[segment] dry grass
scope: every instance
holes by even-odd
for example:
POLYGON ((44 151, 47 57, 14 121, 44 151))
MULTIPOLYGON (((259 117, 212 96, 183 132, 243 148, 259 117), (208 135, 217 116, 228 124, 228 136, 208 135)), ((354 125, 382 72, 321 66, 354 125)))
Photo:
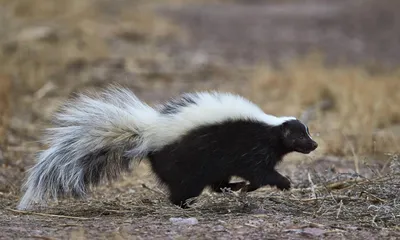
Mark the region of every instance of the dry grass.
POLYGON ((324 153, 349 156, 354 155, 392 152, 398 152, 400 148, 399 143, 400 137, 399 132, 393 132, 392 126, 400 123, 400 105, 395 103, 400 102, 400 80, 400 72, 396 72, 373 74, 363 68, 351 67, 342 67, 332 68, 324 67, 320 58, 314 56, 300 61, 294 61, 279 70, 272 69, 265 67, 259 67, 255 69, 254 74, 250 79, 251 91, 250 95, 268 111, 285 115, 297 114, 299 117, 307 108, 327 100, 330 104, 316 113, 316 117, 309 123, 313 132, 318 134, 318 138, 324 153))
POLYGON ((69 66, 77 66, 90 63, 96 60, 119 56, 117 52, 110 50, 110 41, 116 38, 124 39, 148 46, 160 39, 171 37, 179 31, 165 19, 160 19, 146 4, 136 1, 138 5, 131 4, 126 8, 120 8, 117 13, 107 13, 107 6, 97 5, 94 1, 66 0, 57 1, 37 0, 21 0, 13 1, 1 0, 7 14, 3 17, 1 25, 5 27, 2 39, 3 48, 0 54, 0 72, 8 74, 14 77, 18 90, 31 92, 37 90, 45 84, 53 75, 69 66))
MULTIPOLYGON (((370 178, 359 178, 355 177, 342 180, 331 180, 324 178, 324 174, 309 174, 309 184, 302 188, 296 188, 289 192, 277 191, 267 188, 248 194, 227 191, 222 194, 213 194, 207 191, 198 198, 198 202, 190 209, 183 210, 170 204, 165 200, 165 196, 151 183, 150 187, 143 188, 139 182, 143 180, 128 178, 112 187, 101 187, 88 202, 76 201, 69 199, 40 212, 27 212, 11 210, 11 206, 6 208, 6 212, 16 214, 22 220, 22 224, 27 224, 28 217, 34 217, 40 223, 52 221, 55 228, 72 227, 68 234, 79 234, 81 239, 102 238, 111 238, 116 234, 123 234, 125 239, 136 234, 145 237, 166 237, 171 230, 176 237, 175 230, 187 238, 194 234, 206 234, 210 238, 217 236, 230 238, 234 232, 244 237, 249 234, 253 234, 256 229, 273 237, 290 236, 299 239, 296 232, 306 231, 309 227, 316 231, 321 231, 323 236, 335 238, 341 236, 346 238, 354 238, 367 229, 371 233, 387 236, 398 232, 400 209, 396 201, 400 182, 399 169, 399 158, 394 156, 390 161, 389 169, 384 176, 376 175, 370 178), (200 224, 188 227, 171 225, 168 218, 177 217, 195 217, 199 220, 200 224), (214 229, 216 225, 223 225, 223 231, 219 232, 214 229), (93 232, 90 228, 98 228, 103 225, 101 232, 93 232), (132 192, 126 191, 127 186, 132 192), (107 228, 110 221, 112 225, 107 228)), ((309 237, 315 237, 315 233, 311 233, 309 237)))
MULTIPOLYGON (((347 221, 351 223, 358 223, 359 226, 374 226, 372 227, 382 226, 388 228, 396 229, 398 222, 398 217, 400 213, 400 209, 396 203, 400 178, 398 171, 398 156, 395 156, 390 163, 392 167, 391 171, 383 176, 375 176, 369 179, 357 178, 358 177, 342 181, 328 181, 324 179, 317 185, 313 185, 312 180, 308 188, 296 189, 289 194, 282 196, 282 194, 270 194, 268 199, 279 204, 283 204, 290 208, 296 209, 306 215, 331 219, 340 219, 340 221, 347 221)), ((318 175, 313 175, 314 180, 319 179, 324 176, 318 175)))
MULTIPOLYGON (((0 146, 4 146, 6 137, 5 135, 7 127, 8 129, 9 113, 9 105, 11 86, 11 82, 9 77, 7 76, 1 76, 0 74, 0 87, 1 85, 0 92, 0 146)), ((1 150, 2 150, 0 147, 0 158, 2 157, 1 154, 2 154, 1 150)))

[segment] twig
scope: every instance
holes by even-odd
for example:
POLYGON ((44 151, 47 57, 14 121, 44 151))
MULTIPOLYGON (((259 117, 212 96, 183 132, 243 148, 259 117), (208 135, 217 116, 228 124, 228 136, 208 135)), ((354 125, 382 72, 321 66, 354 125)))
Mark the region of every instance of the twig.
POLYGON ((41 213, 25 211, 18 210, 9 208, 5 208, 5 210, 6 210, 16 213, 28 215, 36 215, 48 217, 65 218, 69 219, 84 220, 90 220, 94 218, 77 217, 73 216, 61 215, 51 214, 41 213))
POLYGON ((310 173, 308 173, 308 179, 310 183, 311 187, 311 191, 312 195, 311 194, 312 198, 316 199, 314 198, 316 198, 315 187, 314 183, 312 181, 310 173))
POLYGON ((372 223, 376 228, 378 226, 376 222, 375 221, 378 215, 378 213, 375 215, 374 216, 372 219, 372 223))
POLYGON ((243 225, 255 228, 258 228, 258 226, 248 223, 246 223, 243 225))
MULTIPOLYGON (((320 186, 314 185, 314 191, 322 189, 335 190, 343 189, 351 187, 355 185, 350 183, 355 183, 360 184, 365 183, 371 181, 371 180, 364 180, 360 181, 359 179, 350 179, 348 180, 341 181, 339 182, 335 182, 322 186, 320 186)), ((313 191, 312 188, 312 187, 308 188, 300 188, 291 190, 292 192, 296 192, 313 191)), ((375 181, 375 178, 374 180, 372 181, 375 181)), ((376 179, 376 180, 380 180, 378 179, 376 179)))
POLYGON ((382 203, 386 203, 387 201, 376 196, 366 191, 362 191, 359 196, 361 197, 363 194, 364 193, 368 195, 378 201, 382 203))
POLYGON ((329 184, 326 187, 330 190, 336 190, 343 189, 349 187, 349 185, 355 182, 354 180, 345 180, 347 181, 342 181, 329 184))
POLYGON ((321 229, 326 227, 325 225, 317 223, 312 222, 305 220, 304 222, 308 224, 307 227, 317 228, 321 228, 321 229))
MULTIPOLYGON (((388 176, 376 177, 378 178, 361 180, 359 178, 346 180, 337 182, 335 182, 322 186, 314 186, 314 191, 320 190, 326 188, 324 189, 333 190, 342 190, 346 189, 363 184, 370 183, 374 183, 386 181, 392 178, 396 173, 388 176)), ((313 191, 311 187, 309 188, 302 188, 292 189, 291 191, 292 193, 301 192, 313 191)))
POLYGON ((37 100, 41 99, 42 98, 49 92, 55 89, 56 87, 56 86, 53 82, 49 81, 51 82, 48 82, 44 85, 37 91, 34 94, 34 99, 37 100))
MULTIPOLYGON (((229 188, 221 188, 222 193, 226 195, 235 197, 236 198, 240 198, 240 194, 237 192, 233 191, 229 188)), ((247 193, 248 192, 244 191, 243 190, 242 195, 246 195, 247 193)))
POLYGON ((131 213, 136 211, 128 210, 117 210, 109 209, 105 209, 104 212, 115 213, 131 213))
POLYGON ((390 164, 392 160, 389 156, 389 159, 385 161, 385 162, 380 171, 378 170, 380 176, 382 176, 382 172, 383 174, 389 164, 390 164))
POLYGON ((343 205, 343 201, 341 200, 340 199, 340 203, 338 211, 336 217, 338 219, 343 205))
POLYGON ((344 189, 354 186, 356 184, 360 184, 371 181, 369 180, 364 180, 360 181, 357 177, 356 179, 351 179, 343 181, 337 182, 332 183, 327 185, 326 187, 331 190, 335 190, 344 189))
POLYGON ((166 194, 161 191, 153 189, 144 184, 142 184, 142 187, 146 189, 154 192, 161 195, 166 196, 166 194))
MULTIPOLYGON (((323 196, 325 197, 308 198, 298 199, 292 198, 288 199, 294 201, 308 202, 318 200, 326 200, 330 199, 330 196, 323 196)), ((356 201, 361 199, 357 197, 350 197, 342 195, 338 196, 335 196, 336 199, 341 201, 343 200, 345 200, 356 201)))
POLYGON ((359 170, 359 159, 356 153, 355 154, 355 150, 354 147, 352 143, 349 143, 354 159, 355 170, 358 175, 360 171, 359 170))

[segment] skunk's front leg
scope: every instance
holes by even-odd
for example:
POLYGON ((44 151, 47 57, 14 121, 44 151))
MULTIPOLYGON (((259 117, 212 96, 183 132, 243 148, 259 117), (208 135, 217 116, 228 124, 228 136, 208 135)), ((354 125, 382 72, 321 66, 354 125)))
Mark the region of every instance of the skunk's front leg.
POLYGON ((246 186, 246 187, 242 189, 247 192, 251 192, 257 190, 257 189, 267 185, 272 186, 276 186, 278 189, 283 190, 288 190, 291 188, 291 184, 289 180, 273 169, 274 170, 269 170, 266 172, 256 172, 249 176, 242 176, 246 179, 250 181, 250 184, 246 186))
POLYGON ((271 171, 266 177, 265 184, 272 186, 276 186, 278 189, 283 190, 288 190, 291 188, 291 184, 288 178, 287 178, 283 176, 275 170, 271 171))

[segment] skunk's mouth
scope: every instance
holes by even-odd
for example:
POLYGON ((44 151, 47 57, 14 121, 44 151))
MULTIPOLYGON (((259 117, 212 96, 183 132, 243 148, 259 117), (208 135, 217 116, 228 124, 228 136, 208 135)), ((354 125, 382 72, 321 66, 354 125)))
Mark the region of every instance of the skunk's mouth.
POLYGON ((312 152, 314 150, 306 149, 296 149, 296 151, 304 154, 308 154, 312 152))
POLYGON ((318 146, 319 145, 315 142, 312 142, 309 147, 300 147, 296 149, 296 151, 304 154, 308 154, 315 150, 318 146))

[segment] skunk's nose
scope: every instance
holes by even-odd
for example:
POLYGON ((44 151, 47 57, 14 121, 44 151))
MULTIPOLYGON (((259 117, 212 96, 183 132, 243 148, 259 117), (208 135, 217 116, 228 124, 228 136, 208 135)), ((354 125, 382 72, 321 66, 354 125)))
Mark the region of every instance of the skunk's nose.
POLYGON ((313 149, 315 150, 318 146, 317 142, 313 141, 312 146, 313 149))

